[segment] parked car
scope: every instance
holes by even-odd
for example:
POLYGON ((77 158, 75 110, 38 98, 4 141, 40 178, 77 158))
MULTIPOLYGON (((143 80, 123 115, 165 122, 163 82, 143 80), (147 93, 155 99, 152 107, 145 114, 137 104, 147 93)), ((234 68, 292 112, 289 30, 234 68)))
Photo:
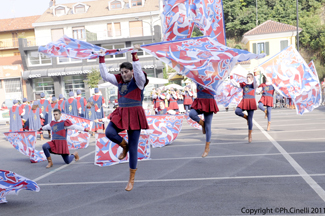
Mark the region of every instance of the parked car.
POLYGON ((115 99, 117 99, 117 96, 115 95, 111 96, 110 97, 108 103, 109 104, 114 104, 115 99))

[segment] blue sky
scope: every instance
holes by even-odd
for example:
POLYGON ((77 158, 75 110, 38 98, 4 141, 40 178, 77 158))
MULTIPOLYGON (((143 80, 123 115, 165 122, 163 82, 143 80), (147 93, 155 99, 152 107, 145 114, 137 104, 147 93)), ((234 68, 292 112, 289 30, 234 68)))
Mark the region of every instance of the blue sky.
MULTIPOLYGON (((4 19, 17 17, 21 17, 39 15, 43 14, 45 10, 49 7, 49 4, 50 0, 0 0, 0 19, 4 19)), ((90 1, 92 0, 56 0, 56 4, 72 3, 79 2, 83 2, 90 1)))

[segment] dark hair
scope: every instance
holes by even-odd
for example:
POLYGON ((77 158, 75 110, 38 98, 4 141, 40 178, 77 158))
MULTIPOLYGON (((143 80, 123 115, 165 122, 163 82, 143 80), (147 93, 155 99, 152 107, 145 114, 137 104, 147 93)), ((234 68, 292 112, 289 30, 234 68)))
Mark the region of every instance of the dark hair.
POLYGON ((266 83, 266 78, 263 74, 263 78, 261 79, 263 79, 263 83, 266 83))
POLYGON ((129 70, 133 70, 133 65, 129 62, 123 62, 120 66, 120 70, 123 68, 125 68, 129 70))
POLYGON ((61 114, 61 110, 56 108, 56 109, 53 110, 53 114, 55 112, 59 112, 57 113, 61 114))

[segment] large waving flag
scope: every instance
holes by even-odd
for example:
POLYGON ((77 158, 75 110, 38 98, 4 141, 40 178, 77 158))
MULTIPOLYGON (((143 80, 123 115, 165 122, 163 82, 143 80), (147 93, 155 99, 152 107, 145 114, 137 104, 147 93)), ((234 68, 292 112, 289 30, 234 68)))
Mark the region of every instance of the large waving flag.
POLYGON ((4 133, 8 141, 12 144, 14 148, 24 155, 28 156, 30 159, 31 163, 35 163, 43 161, 47 160, 46 159, 46 158, 43 151, 39 151, 35 149, 36 142, 37 136, 37 132, 35 131, 23 131, 19 132, 8 132, 4 133))
POLYGON ((45 46, 40 46, 38 50, 41 53, 45 54, 46 56, 53 57, 64 57, 78 59, 93 59, 98 57, 101 50, 104 50, 106 55, 116 55, 124 53, 132 50, 133 48, 116 49, 110 50, 103 48, 87 42, 76 39, 71 38, 64 35, 64 36, 59 39, 59 40, 55 42, 51 42, 45 46))
MULTIPOLYGON (((190 126, 195 128, 199 130, 202 130, 202 126, 200 125, 189 117, 188 115, 185 115, 185 117, 187 120, 187 122, 190 126)), ((198 115, 201 120, 204 120, 204 116, 201 114, 202 115, 198 115)))
POLYGON ((309 82, 304 86, 301 94, 296 97, 294 101, 297 111, 298 114, 302 114, 306 112, 310 112, 314 109, 321 105, 321 101, 322 95, 321 90, 321 86, 319 82, 318 76, 315 65, 314 64, 312 60, 308 65, 311 71, 312 79, 309 79, 309 82))
POLYGON ((5 203, 7 202, 6 197, 8 194, 14 194, 18 195, 19 190, 29 190, 34 191, 39 193, 40 189, 36 182, 30 180, 22 176, 7 170, 0 170, 0 203, 5 203))
MULTIPOLYGON (((104 133, 100 133, 96 134, 96 140, 95 161, 95 165, 102 166, 108 166, 121 163, 128 162, 129 160, 129 153, 127 153, 127 155, 123 160, 119 160, 118 157, 119 155, 123 150, 118 144, 114 143, 107 138, 104 133)), ((139 138, 138 151, 138 160, 146 160, 150 159, 150 152, 149 135, 143 132, 142 131, 139 138)), ((121 135, 128 142, 128 138, 126 132, 122 132, 118 134, 121 135)))
MULTIPOLYGON (((218 105, 224 105, 222 106, 227 107, 231 104, 232 104, 236 106, 241 102, 243 96, 243 92, 241 88, 238 88, 232 85, 230 79, 225 79, 218 88, 217 93, 215 97, 216 100, 218 105)), ((248 73, 248 71, 238 64, 236 68, 232 70, 230 74, 237 83, 246 82, 246 78, 248 73)))
MULTIPOLYGON (((89 144, 90 138, 90 134, 87 132, 83 132, 75 130, 72 130, 68 129, 67 140, 69 149, 80 149, 87 148, 89 144)), ((63 113, 61 115, 61 119, 64 120, 69 119, 72 123, 77 125, 82 126, 86 129, 90 130, 92 127, 93 122, 91 120, 76 116, 71 115, 63 113)))
POLYGON ((163 41, 169 41, 185 39, 191 37, 192 32, 195 25, 200 29, 204 36, 209 36, 214 38, 220 43, 226 45, 226 40, 223 13, 223 9, 222 0, 164 0, 164 9, 162 15, 162 21, 163 41))
POLYGON ((140 46, 142 49, 162 61, 166 63, 173 68, 179 73, 188 77, 195 82, 215 92, 222 81, 228 77, 230 72, 237 62, 261 58, 265 56, 265 54, 260 55, 254 54, 244 50, 235 49, 227 47, 217 42, 213 39, 208 37, 197 37, 199 38, 194 38, 175 41, 170 41, 140 46))
POLYGON ((149 129, 146 131, 151 131, 149 132, 150 138, 150 142, 153 148, 160 147, 170 144, 176 139, 181 130, 182 126, 183 119, 183 115, 148 115, 147 118, 149 129))
POLYGON ((292 98, 295 103, 297 109, 297 114, 301 115, 305 112, 310 111, 319 106, 321 96, 320 91, 320 87, 318 79, 304 60, 300 55, 296 49, 291 45, 259 66, 263 74, 271 79, 274 87, 281 95, 287 98, 292 98))

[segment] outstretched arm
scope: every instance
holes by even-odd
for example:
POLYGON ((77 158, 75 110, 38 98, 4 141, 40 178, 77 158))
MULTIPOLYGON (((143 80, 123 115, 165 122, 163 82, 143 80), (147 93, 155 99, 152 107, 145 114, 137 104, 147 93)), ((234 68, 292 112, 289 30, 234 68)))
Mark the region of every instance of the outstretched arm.
POLYGON ((104 52, 99 56, 99 66, 101 77, 102 77, 104 81, 110 82, 112 84, 116 86, 118 86, 118 83, 116 79, 115 75, 109 73, 106 67, 105 60, 105 54, 103 54, 104 52))
POLYGON ((230 81, 233 86, 239 88, 241 88, 240 84, 233 79, 233 76, 230 76, 230 81))
POLYGON ((141 68, 141 63, 140 65, 139 59, 137 55, 137 49, 140 49, 140 45, 136 45, 135 44, 134 49, 132 52, 133 67, 135 82, 136 80, 136 85, 137 85, 139 89, 143 90, 144 87, 146 83, 146 78, 144 73, 141 68))

